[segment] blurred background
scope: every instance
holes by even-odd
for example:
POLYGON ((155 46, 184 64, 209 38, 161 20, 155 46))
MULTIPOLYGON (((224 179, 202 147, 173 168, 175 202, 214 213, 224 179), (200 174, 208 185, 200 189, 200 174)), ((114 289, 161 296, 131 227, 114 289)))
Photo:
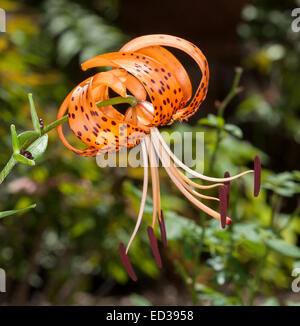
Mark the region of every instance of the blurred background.
MULTIPOLYGON (((205 131, 205 173, 221 177, 227 169, 233 174, 252 166, 253 157, 258 153, 262 161, 263 188, 259 197, 253 199, 252 177, 232 182, 230 214, 234 222, 224 232, 216 222, 203 215, 180 195, 165 173, 161 170, 162 206, 165 213, 169 247, 162 250, 163 270, 156 267, 148 241, 146 227, 151 218, 151 199, 146 208, 145 221, 131 248, 130 258, 139 279, 138 283, 130 282, 119 257, 118 246, 120 241, 127 242, 133 229, 140 202, 143 173, 142 169, 108 168, 100 169, 93 158, 78 157, 63 146, 54 131, 50 132, 48 149, 34 168, 23 165, 18 165, 0 187, 0 211, 21 208, 36 202, 38 207, 23 214, 3 218, 0 222, 0 265, 7 273, 7 293, 0 293, 0 305, 218 305, 300 305, 300 293, 292 292, 292 270, 300 266, 299 170, 300 116, 300 32, 292 32, 292 9, 300 6, 300 1, 285 0, 235 1, 229 4, 226 0, 202 1, 80 0, 0 1, 0 7, 7 11, 7 32, 0 34, 0 161, 2 169, 11 155, 9 126, 13 122, 19 132, 32 129, 27 93, 33 93, 39 115, 46 125, 55 120, 60 103, 73 87, 92 73, 80 71, 80 63, 100 53, 117 50, 127 41, 142 34, 165 33, 186 38, 201 48, 208 60, 211 71, 211 81, 207 99, 189 122, 184 124, 176 123, 168 130, 189 131, 205 131), (242 91, 228 106, 223 117, 217 117, 216 100, 222 101, 231 88, 237 65, 244 69, 241 81, 242 91)), ((175 50, 196 85, 200 77, 193 60, 175 50)))

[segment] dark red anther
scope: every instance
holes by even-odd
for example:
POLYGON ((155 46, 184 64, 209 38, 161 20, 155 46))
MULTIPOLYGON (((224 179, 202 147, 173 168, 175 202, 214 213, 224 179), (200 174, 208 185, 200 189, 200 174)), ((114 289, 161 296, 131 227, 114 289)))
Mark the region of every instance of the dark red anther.
POLYGON ((219 203, 220 211, 221 225, 223 229, 224 229, 226 225, 227 207, 227 193, 226 186, 221 186, 219 189, 219 198, 220 202, 219 203))
POLYGON ((256 197, 259 195, 261 183, 261 163, 260 159, 258 155, 256 155, 254 159, 254 196, 256 197))
POLYGON ((136 274, 135 273, 133 269, 129 259, 126 253, 126 251, 123 243, 120 243, 119 247, 119 251, 122 262, 128 274, 132 280, 136 282, 137 280, 136 274))
POLYGON ((147 229, 149 239, 152 249, 153 254, 157 265, 159 268, 162 268, 162 263, 160 255, 158 248, 157 240, 156 239, 153 228, 149 226, 147 229))
POLYGON ((162 210, 161 211, 161 219, 157 219, 159 220, 159 224, 160 228, 161 236, 164 248, 165 247, 167 247, 167 238, 165 225, 164 216, 162 210))
POLYGON ((23 152, 22 150, 20 154, 27 158, 31 160, 35 159, 34 158, 31 153, 31 152, 24 150, 23 152))
POLYGON ((40 129, 44 129, 44 123, 42 119, 40 117, 39 121, 40 129))
MULTIPOLYGON (((230 192, 230 188, 231 186, 230 181, 225 181, 224 184, 226 186, 227 200, 227 209, 229 206, 230 192)), ((229 178, 230 176, 230 174, 227 170, 224 174, 224 178, 229 178)))

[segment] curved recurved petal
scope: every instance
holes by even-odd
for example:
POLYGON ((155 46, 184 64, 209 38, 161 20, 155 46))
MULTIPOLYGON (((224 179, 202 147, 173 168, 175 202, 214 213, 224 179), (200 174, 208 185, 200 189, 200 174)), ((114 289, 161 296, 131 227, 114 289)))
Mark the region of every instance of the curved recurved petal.
POLYGON ((199 48, 190 42, 180 38, 168 35, 162 34, 155 35, 142 36, 132 40, 123 46, 120 51, 137 51, 144 48, 157 45, 168 46, 180 49, 189 55, 195 60, 202 72, 202 77, 194 97, 187 107, 181 109, 176 112, 173 117, 173 120, 182 119, 186 119, 197 111, 198 106, 202 103, 206 96, 209 78, 209 70, 207 61, 205 57, 199 48))
POLYGON ((58 113, 58 118, 62 117, 68 109, 70 128, 78 138, 89 147, 84 150, 78 150, 68 143, 63 134, 61 126, 58 129, 59 136, 66 147, 83 156, 95 156, 98 152, 103 153, 117 151, 122 148, 135 146, 144 136, 147 131, 130 123, 124 123, 123 115, 119 113, 113 107, 113 110, 109 107, 99 109, 96 104, 97 99, 101 101, 108 97, 108 87, 113 87, 114 91, 121 93, 121 95, 126 96, 126 87, 117 80, 116 74, 108 74, 104 73, 104 76, 100 76, 90 77, 75 88, 65 99, 58 113), (96 87, 98 90, 95 97, 95 91, 96 87), (107 111, 110 115, 104 113, 107 111))
POLYGON ((89 146, 90 149, 96 150, 96 152, 103 153, 117 151, 121 148, 126 147, 134 147, 145 134, 144 130, 130 123, 124 123, 123 119, 115 119, 106 114, 100 109, 96 105, 92 90, 91 83, 90 83, 82 94, 82 101, 81 106, 83 109, 83 115, 79 115, 76 121, 76 114, 74 119, 70 119, 70 127, 77 136, 80 136, 82 141, 89 146))
MULTIPOLYGON (((70 104, 70 101, 74 101, 76 99, 73 97, 73 93, 77 90, 79 90, 81 86, 87 82, 91 78, 88 78, 73 89, 68 95, 63 102, 58 112, 57 119, 59 119, 63 117, 68 109, 70 104)), ((63 133, 62 126, 63 125, 59 125, 57 128, 58 135, 64 145, 71 150, 77 154, 85 156, 93 155, 95 155, 91 153, 93 149, 80 150, 72 146, 66 139, 63 133)), ((69 115, 69 120, 71 116, 72 115, 69 115)))
POLYGON ((113 90, 118 94, 123 97, 126 97, 126 87, 119 77, 116 76, 113 70, 112 71, 102 72, 95 75, 94 76, 92 80, 92 87, 96 87, 100 85, 105 85, 113 90))
POLYGON ((174 113, 179 109, 183 95, 181 86, 175 77, 172 72, 168 71, 165 67, 157 61, 145 55, 129 52, 113 52, 115 53, 104 54, 89 60, 81 65, 84 70, 93 67, 107 65, 115 67, 123 68, 135 77, 142 83, 150 98, 154 108, 154 118, 152 122, 152 126, 164 125, 170 122, 174 113))
MULTIPOLYGON (((96 103, 109 99, 109 87, 105 85, 101 85, 97 87, 92 87, 92 95, 95 100, 96 103)), ((101 111, 105 114, 114 119, 121 120, 124 118, 123 114, 122 114, 116 109, 111 105, 107 105, 109 106, 101 107, 101 111)))
POLYGON ((187 101, 191 98, 192 94, 192 86, 188 75, 185 69, 177 58, 173 54, 163 47, 159 46, 149 46, 151 47, 144 48, 137 51, 139 53, 146 55, 159 62, 168 70, 171 71, 181 86, 183 94, 182 101, 187 101))
POLYGON ((147 97, 147 94, 144 87, 143 86, 135 77, 129 74, 127 74, 127 77, 125 82, 124 83, 126 87, 132 94, 132 95, 140 101, 145 101, 147 97))

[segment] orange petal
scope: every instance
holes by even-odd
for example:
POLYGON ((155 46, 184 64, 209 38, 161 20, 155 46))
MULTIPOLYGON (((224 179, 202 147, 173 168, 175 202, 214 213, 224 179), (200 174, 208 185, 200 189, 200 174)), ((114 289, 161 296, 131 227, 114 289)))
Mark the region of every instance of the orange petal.
POLYGON ((140 101, 145 101, 147 96, 147 94, 144 88, 140 82, 134 77, 132 75, 128 74, 125 83, 124 83, 127 88, 132 94, 132 95, 140 101))
POLYGON ((102 72, 95 75, 92 80, 93 86, 94 87, 100 84, 102 85, 106 85, 112 89, 118 94, 123 97, 126 97, 126 88, 123 82, 117 77, 116 77, 112 71, 108 71, 106 72, 102 72))
POLYGON ((119 67, 125 69, 139 80, 144 86, 150 98, 154 108, 154 119, 152 123, 153 126, 163 125, 169 123, 171 120, 173 115, 180 107, 183 95, 181 87, 174 75, 158 62, 147 56, 136 54, 131 52, 127 53, 121 52, 113 52, 115 53, 104 54, 96 57, 97 61, 92 59, 82 64, 83 69, 95 67, 96 64, 105 65, 109 64, 110 66, 119 67))
MULTIPOLYGON (((183 51, 189 55, 195 60, 202 72, 202 77, 196 92, 196 94, 188 106, 184 108, 179 109, 173 116, 173 120, 181 119, 185 119, 189 117, 194 114, 201 103, 202 103, 206 96, 207 92, 209 76, 209 70, 207 61, 205 57, 199 48, 190 42, 180 38, 168 35, 160 34, 152 35, 142 36, 134 39, 129 42, 122 47, 120 51, 137 51, 141 49, 146 48, 150 46, 160 45, 173 47, 179 49, 183 51)), ((183 101, 182 106, 185 104, 183 101)))
MULTIPOLYGON (((114 151, 118 151, 121 147, 133 147, 144 137, 145 133, 144 129, 138 127, 130 123, 124 124, 124 120, 115 119, 107 115, 100 109, 96 105, 92 90, 92 85, 91 81, 75 93, 69 105, 69 121, 70 127, 77 136, 87 145, 92 149, 91 154, 94 154, 98 152, 103 153, 114 151)), ((110 80, 103 79, 110 83, 110 80)))
POLYGON ((187 101, 191 98, 192 94, 192 87, 189 76, 184 68, 178 59, 170 52, 166 49, 160 46, 152 46, 136 51, 140 53, 144 54, 161 63, 168 70, 172 72, 177 80, 181 86, 183 94, 183 101, 187 101))

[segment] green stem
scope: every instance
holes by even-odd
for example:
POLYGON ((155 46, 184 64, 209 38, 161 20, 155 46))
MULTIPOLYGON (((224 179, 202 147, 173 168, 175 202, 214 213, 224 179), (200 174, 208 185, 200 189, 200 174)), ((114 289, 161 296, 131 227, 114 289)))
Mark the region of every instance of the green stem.
POLYGON ((218 115, 219 117, 223 117, 225 109, 234 97, 240 92, 239 85, 239 84, 243 70, 239 67, 238 66, 235 70, 235 74, 234 79, 231 90, 230 91, 225 98, 221 103, 218 108, 218 115))
MULTIPOLYGON (((31 144, 39 138, 55 128, 60 125, 64 123, 68 120, 68 115, 66 115, 60 119, 53 122, 44 128, 41 132, 41 136, 39 135, 38 135, 30 140, 30 142, 26 142, 26 146, 21 148, 22 150, 26 150, 31 144)), ((2 183, 14 167, 18 162, 14 159, 12 155, 7 163, 0 173, 0 184, 2 184, 2 183)))
POLYGON ((6 177, 10 172, 16 164, 17 163, 14 159, 12 155, 9 160, 5 166, 0 173, 0 185, 3 182, 6 177))
POLYGON ((68 115, 66 115, 61 118, 55 121, 44 127, 44 128, 41 132, 42 135, 44 135, 50 131, 56 128, 60 125, 66 122, 67 122, 68 118, 68 115))
MULTIPOLYGON (((240 91, 239 84, 243 70, 239 67, 238 66, 235 70, 235 74, 233 83, 230 91, 222 102, 219 104, 218 109, 218 115, 219 117, 223 118, 224 112, 226 108, 231 101, 240 91)), ((208 174, 210 174, 213 170, 216 159, 216 157, 219 147, 220 141, 221 143, 221 135, 222 129, 219 128, 217 131, 216 140, 211 158, 211 161, 209 167, 208 174)))
MULTIPOLYGON (((126 103, 133 107, 137 105, 139 101, 135 98, 131 96, 127 96, 126 98, 120 97, 116 97, 96 103, 99 108, 110 105, 113 105, 126 103)), ((31 138, 29 142, 28 143, 27 141, 25 146, 20 149, 24 150, 39 138, 52 130, 56 128, 60 125, 68 121, 68 115, 66 115, 61 118, 55 121, 44 127, 41 131, 41 135, 38 135, 32 138, 31 138)), ((12 155, 9 160, 5 166, 0 173, 0 184, 2 183, 17 163, 14 159, 12 155)))
POLYGON ((131 96, 127 96, 126 98, 122 97, 116 97, 102 101, 102 102, 97 103, 97 105, 99 108, 110 105, 114 105, 121 104, 125 103, 130 105, 130 106, 134 107, 138 104, 138 100, 135 98, 131 96))

